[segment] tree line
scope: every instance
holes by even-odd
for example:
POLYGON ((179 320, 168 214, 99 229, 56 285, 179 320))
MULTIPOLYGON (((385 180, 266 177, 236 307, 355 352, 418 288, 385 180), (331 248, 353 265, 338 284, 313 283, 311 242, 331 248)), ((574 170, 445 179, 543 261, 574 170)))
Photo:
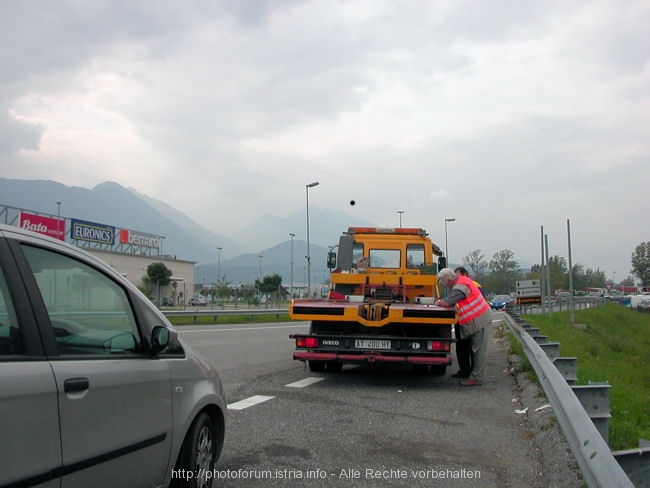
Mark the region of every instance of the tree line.
MULTIPOLYGON (((543 270, 546 278, 546 273, 539 264, 533 265, 530 270, 523 270, 514 258, 514 254, 509 248, 496 252, 489 261, 479 248, 467 254, 463 259, 463 263, 475 281, 479 282, 487 294, 508 294, 516 291, 516 282, 522 280, 539 279, 543 270)), ((636 246, 631 256, 631 274, 616 285, 635 286, 634 277, 638 280, 641 286, 650 286, 650 240, 636 246)), ((608 280, 604 272, 598 269, 585 268, 582 264, 573 264, 573 278, 574 290, 579 291, 589 288, 604 288, 608 280)), ((150 296, 155 296, 155 289, 169 284, 173 272, 162 263, 154 263, 149 266, 143 279, 145 293, 150 296)), ((553 293, 562 290, 568 290, 569 284, 568 264, 565 258, 555 254, 548 259, 551 289, 553 293)), ((254 297, 260 294, 268 294, 279 298, 282 277, 277 274, 264 276, 262 280, 255 280, 255 287, 238 290, 241 298, 249 295, 254 297)), ((227 299, 233 292, 232 284, 224 275, 211 287, 200 291, 205 296, 212 294, 214 299, 227 299)))
MULTIPOLYGON (((493 294, 508 294, 515 291, 517 281, 521 280, 540 279, 542 270, 546 279, 546 270, 541 269, 539 264, 533 265, 530 270, 523 271, 515 259, 513 251, 506 249, 496 252, 489 262, 479 248, 467 254, 463 259, 463 263, 470 273, 473 279, 481 284, 486 293, 493 294)), ((632 274, 617 284, 624 286, 634 286, 634 276, 640 281, 642 286, 650 286, 650 241, 639 243, 631 257, 631 266, 632 274)), ((604 272, 598 269, 594 270, 579 264, 574 264, 572 269, 574 290, 579 291, 588 288, 604 288, 608 280, 604 272)), ((548 258, 551 289, 553 293, 562 290, 569 290, 569 269, 566 258, 555 255, 548 258)))

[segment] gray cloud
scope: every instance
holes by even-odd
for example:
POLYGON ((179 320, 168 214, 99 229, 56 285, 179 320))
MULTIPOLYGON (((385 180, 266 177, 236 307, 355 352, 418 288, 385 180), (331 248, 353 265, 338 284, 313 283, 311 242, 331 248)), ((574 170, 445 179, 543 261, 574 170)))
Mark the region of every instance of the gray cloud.
POLYGON ((648 2, 500 2, 438 1, 406 2, 252 1, 237 2, 156 2, 102 1, 81 5, 76 2, 16 2, 0 4, 0 52, 5 63, 0 80, 0 165, 8 178, 47 178, 86 188, 110 179, 167 202, 221 233, 233 233, 264 213, 290 214, 303 207, 305 182, 322 181, 313 191, 313 205, 346 210, 381 225, 395 224, 399 208, 409 225, 424 226, 439 238, 445 216, 457 218, 448 237, 453 260, 478 247, 487 255, 508 247, 523 259, 536 260, 540 224, 558 236, 563 235, 567 217, 575 221, 579 263, 626 273, 632 248, 647 237, 649 217, 630 210, 644 207, 649 168, 650 42, 648 2))

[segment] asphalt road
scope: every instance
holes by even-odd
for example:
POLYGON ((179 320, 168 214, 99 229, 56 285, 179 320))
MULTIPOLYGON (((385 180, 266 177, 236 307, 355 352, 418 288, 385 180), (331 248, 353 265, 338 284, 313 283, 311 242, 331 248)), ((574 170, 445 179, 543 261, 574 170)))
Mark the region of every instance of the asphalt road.
POLYGON ((545 487, 539 452, 524 416, 515 412, 522 407, 514 378, 509 374, 506 348, 495 332, 500 323, 493 323, 485 384, 479 387, 462 387, 449 375, 457 369, 453 364, 445 376, 417 374, 404 367, 367 367, 345 366, 340 374, 312 373, 300 362, 292 360, 293 342, 287 337, 292 333, 307 332, 307 322, 272 324, 224 325, 179 328, 181 336, 217 367, 223 382, 229 407, 225 446, 214 474, 220 487, 318 486, 489 487, 545 487))

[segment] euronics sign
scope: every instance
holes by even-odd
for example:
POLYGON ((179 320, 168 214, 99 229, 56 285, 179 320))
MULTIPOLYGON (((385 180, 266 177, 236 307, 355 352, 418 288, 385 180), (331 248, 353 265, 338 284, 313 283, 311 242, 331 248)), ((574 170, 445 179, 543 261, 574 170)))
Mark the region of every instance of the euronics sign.
POLYGON ((115 227, 107 225, 75 219, 71 219, 71 237, 72 239, 102 244, 113 245, 115 241, 115 227))

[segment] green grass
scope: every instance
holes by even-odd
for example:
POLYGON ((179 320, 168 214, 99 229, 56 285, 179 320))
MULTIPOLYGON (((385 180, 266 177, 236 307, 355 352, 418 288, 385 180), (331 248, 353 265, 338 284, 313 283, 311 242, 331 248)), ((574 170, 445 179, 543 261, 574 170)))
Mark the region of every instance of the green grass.
POLYGON ((605 306, 575 312, 575 324, 584 324, 584 328, 576 327, 571 324, 569 312, 556 312, 551 315, 539 315, 522 317, 529 323, 539 328, 542 334, 548 336, 548 341, 559 342, 562 357, 577 357, 578 384, 586 384, 590 381, 607 381, 612 385, 610 391, 610 408, 611 412, 609 441, 612 451, 638 447, 639 439, 650 439, 650 314, 641 312, 612 303, 605 306))
POLYGON ((250 315, 218 316, 215 322, 215 315, 197 316, 195 322, 195 317, 190 316, 184 317, 168 317, 169 321, 175 326, 194 325, 205 325, 224 324, 240 324, 260 322, 286 322, 290 320, 288 314, 269 314, 267 315, 250 315))

